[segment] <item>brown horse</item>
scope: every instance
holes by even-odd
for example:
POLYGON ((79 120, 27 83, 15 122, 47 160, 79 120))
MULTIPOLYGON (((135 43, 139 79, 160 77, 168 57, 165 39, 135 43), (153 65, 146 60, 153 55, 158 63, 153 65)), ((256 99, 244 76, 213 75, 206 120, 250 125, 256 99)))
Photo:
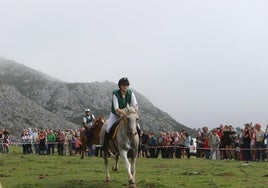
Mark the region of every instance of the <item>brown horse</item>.
MULTIPOLYGON (((87 146, 88 146, 89 149, 91 149, 91 146, 94 145, 98 145, 100 144, 99 139, 100 141, 100 132, 103 125, 105 121, 103 116, 101 116, 95 120, 93 126, 91 127, 89 132, 95 132, 93 133, 95 134, 91 135, 91 139, 92 138, 89 143, 89 147, 88 144, 88 137, 86 135, 86 130, 85 128, 81 128, 80 131, 80 139, 82 144, 81 149, 81 159, 83 159, 85 155, 87 146), (95 131, 92 131, 93 130, 95 131)), ((95 156, 98 156, 98 152, 97 153, 96 151, 95 156)))

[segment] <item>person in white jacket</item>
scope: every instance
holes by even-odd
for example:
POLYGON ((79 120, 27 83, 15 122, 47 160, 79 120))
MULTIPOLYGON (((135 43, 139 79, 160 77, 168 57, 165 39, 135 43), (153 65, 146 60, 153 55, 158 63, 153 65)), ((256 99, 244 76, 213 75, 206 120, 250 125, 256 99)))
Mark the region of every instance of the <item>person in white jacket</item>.
MULTIPOLYGON (((128 78, 124 77, 119 80, 118 85, 119 89, 114 91, 113 92, 112 101, 112 105, 110 115, 108 121, 104 138, 103 147, 104 150, 107 149, 108 143, 110 136, 109 137, 109 132, 111 128, 115 123, 119 121, 120 117, 121 116, 122 116, 126 113, 124 110, 127 106, 128 105, 133 107, 137 110, 138 110, 138 106, 135 94, 129 88, 130 83, 129 82, 128 78)), ((138 126, 138 131, 140 137, 140 130, 138 126)))

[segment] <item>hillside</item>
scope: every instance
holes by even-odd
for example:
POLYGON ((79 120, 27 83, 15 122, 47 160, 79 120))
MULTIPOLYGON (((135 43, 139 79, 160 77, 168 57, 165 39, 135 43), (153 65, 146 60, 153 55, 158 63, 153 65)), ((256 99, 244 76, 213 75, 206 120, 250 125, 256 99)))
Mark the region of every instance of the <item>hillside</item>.
MULTIPOLYGON (((0 122, 2 127, 5 126, 17 133, 24 128, 32 127, 59 128, 80 128, 82 116, 84 115, 83 109, 90 108, 96 116, 102 115, 108 117, 111 104, 111 92, 118 87, 115 83, 108 82, 80 83, 67 83, 50 77, 40 72, 15 62, 0 58, 0 122)), ((154 106, 145 96, 134 90, 139 104, 140 122, 142 129, 157 132, 161 130, 166 131, 174 131, 186 129, 191 135, 195 132, 191 129, 186 127, 177 122, 166 113, 154 106)))

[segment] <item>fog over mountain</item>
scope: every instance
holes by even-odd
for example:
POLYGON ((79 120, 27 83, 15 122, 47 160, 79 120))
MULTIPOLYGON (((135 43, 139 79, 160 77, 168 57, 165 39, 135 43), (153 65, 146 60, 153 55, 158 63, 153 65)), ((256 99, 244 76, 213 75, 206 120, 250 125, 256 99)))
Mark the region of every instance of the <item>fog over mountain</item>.
MULTIPOLYGON (((43 73, 9 60, 1 58, 0 61, 0 123, 1 127, 7 127, 18 136, 23 128, 52 128, 54 129, 61 128, 65 129, 72 128, 76 129, 80 127, 85 108, 90 108, 96 117, 103 116, 108 119, 111 106, 112 91, 117 89, 117 84, 108 81, 104 82, 84 83, 68 83, 53 78, 43 73)), ((156 107, 144 96, 137 91, 133 90, 137 98, 139 105, 140 123, 143 130, 158 132, 161 131, 179 131, 186 128, 190 134, 194 134, 194 130, 190 129, 179 123, 166 113, 156 107)))

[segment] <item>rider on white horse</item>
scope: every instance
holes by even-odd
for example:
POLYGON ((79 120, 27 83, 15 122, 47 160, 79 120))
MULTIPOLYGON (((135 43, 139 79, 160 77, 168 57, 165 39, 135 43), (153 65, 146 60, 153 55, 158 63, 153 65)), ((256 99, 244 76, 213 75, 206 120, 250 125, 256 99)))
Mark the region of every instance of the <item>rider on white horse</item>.
MULTIPOLYGON (((128 78, 124 78, 126 77, 119 79, 118 85, 119 89, 114 91, 113 92, 112 104, 111 111, 108 122, 104 138, 103 147, 104 150, 106 150, 108 146, 109 139, 110 137, 109 132, 111 128, 115 123, 119 121, 120 117, 126 113, 124 109, 128 106, 127 105, 134 107, 137 111, 138 110, 138 106, 137 101, 135 95, 132 91, 128 89, 130 84, 128 78)), ((138 126, 138 131, 139 133, 140 129, 138 126)))

